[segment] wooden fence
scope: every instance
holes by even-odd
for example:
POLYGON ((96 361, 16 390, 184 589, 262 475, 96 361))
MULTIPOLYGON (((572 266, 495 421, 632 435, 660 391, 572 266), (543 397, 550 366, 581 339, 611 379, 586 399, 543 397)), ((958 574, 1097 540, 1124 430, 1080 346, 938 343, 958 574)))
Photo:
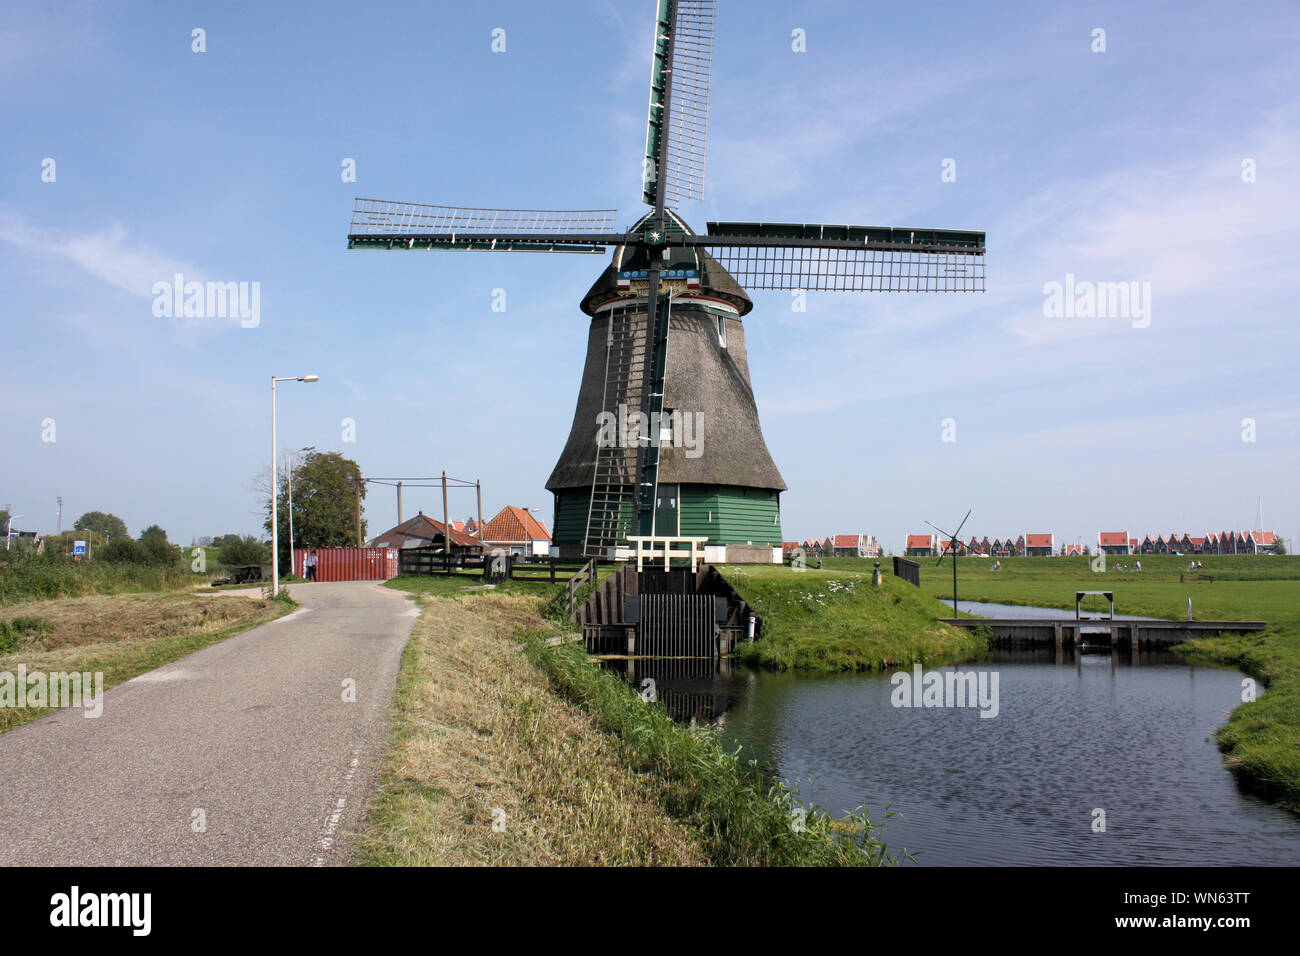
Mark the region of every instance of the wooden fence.
POLYGON ((920 563, 895 556, 893 560, 893 575, 900 577, 916 586, 920 587, 920 563))

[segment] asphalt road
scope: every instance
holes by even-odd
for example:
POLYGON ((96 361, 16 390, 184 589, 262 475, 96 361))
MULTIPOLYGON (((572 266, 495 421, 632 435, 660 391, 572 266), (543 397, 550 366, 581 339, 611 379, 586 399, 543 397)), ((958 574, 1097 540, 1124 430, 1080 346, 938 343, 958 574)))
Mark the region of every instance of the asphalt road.
POLYGON ((100 718, 88 720, 79 708, 64 710, 0 735, 0 865, 334 865, 347 860, 349 831, 355 833, 374 783, 388 728, 387 714, 403 651, 418 611, 406 595, 373 583, 294 584, 289 590, 303 608, 106 691, 100 718), (355 703, 344 700, 346 680, 355 681, 355 703))

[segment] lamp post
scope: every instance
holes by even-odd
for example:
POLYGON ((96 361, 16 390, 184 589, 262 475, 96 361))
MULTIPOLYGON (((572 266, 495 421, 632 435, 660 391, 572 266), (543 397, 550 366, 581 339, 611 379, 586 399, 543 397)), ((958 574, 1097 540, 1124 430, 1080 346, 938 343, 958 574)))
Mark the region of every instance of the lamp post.
POLYGON ((14 518, 18 517, 19 518, 24 517, 24 515, 11 515, 9 517, 6 538, 6 550, 10 550, 12 535, 12 525, 14 518))
MULTIPOLYGON (((289 464, 289 470, 287 475, 288 487, 288 498, 291 566, 291 573, 295 573, 293 562, 295 549, 294 540, 293 508, 292 495, 292 472, 296 464, 296 456, 298 452, 294 452, 289 464)), ((306 446, 298 451, 303 452, 315 451, 315 446, 306 446)))
POLYGON ((279 589, 278 556, 278 490, 276 418, 276 386, 279 381, 297 381, 311 383, 318 381, 318 376, 313 374, 304 376, 272 377, 272 480, 271 484, 272 522, 273 597, 278 597, 279 589))

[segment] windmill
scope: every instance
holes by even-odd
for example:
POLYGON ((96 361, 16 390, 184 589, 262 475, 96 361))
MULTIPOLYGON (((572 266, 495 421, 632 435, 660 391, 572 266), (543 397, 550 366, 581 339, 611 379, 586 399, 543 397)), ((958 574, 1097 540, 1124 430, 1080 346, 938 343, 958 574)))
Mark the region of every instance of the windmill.
POLYGON ((956 617, 958 613, 957 568, 958 549, 960 545, 959 536, 971 512, 969 509, 967 513, 958 526, 956 532, 951 534, 927 521, 925 523, 941 533, 948 536, 948 541, 936 564, 937 568, 942 562, 944 557, 951 553, 952 557, 951 563, 953 571, 953 616, 956 617))
POLYGON ((684 200, 703 198, 714 18, 714 0, 657 0, 641 198, 651 209, 624 231, 616 230, 614 209, 563 210, 470 208, 356 199, 348 239, 348 249, 529 251, 603 254, 612 246, 613 260, 580 303, 591 319, 588 347, 571 434, 546 487, 555 494, 554 541, 563 557, 611 557, 630 535, 705 536, 732 562, 779 562, 779 496, 785 485, 763 440, 751 385, 742 318, 753 306, 744 289, 855 291, 984 291, 985 233, 976 231, 724 221, 708 222, 706 234, 696 234, 677 211, 684 200))

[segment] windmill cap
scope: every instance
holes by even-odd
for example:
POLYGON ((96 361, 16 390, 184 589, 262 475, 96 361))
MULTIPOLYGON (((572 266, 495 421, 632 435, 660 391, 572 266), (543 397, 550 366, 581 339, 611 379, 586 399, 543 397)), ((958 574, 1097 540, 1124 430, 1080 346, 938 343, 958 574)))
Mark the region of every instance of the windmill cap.
MULTIPOLYGON (((742 317, 754 308, 752 301, 744 290, 725 268, 703 249, 699 249, 700 289, 692 295, 717 297, 735 307, 742 317)), ((629 298, 627 289, 620 290, 618 283, 618 269, 612 262, 592 286, 581 301, 581 308, 588 315, 594 315, 598 309, 611 302, 629 298)), ((619 251, 615 251, 615 259, 619 257, 619 251)))

